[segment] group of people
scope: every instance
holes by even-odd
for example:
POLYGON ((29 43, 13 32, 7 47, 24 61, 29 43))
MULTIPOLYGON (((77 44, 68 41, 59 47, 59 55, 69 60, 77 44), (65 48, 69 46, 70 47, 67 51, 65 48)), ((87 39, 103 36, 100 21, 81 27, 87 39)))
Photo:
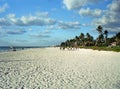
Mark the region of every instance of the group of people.
POLYGON ((76 50, 80 47, 76 44, 78 43, 76 41, 73 45, 69 46, 70 45, 61 44, 60 49, 61 50, 66 50, 64 49, 71 50, 76 50))

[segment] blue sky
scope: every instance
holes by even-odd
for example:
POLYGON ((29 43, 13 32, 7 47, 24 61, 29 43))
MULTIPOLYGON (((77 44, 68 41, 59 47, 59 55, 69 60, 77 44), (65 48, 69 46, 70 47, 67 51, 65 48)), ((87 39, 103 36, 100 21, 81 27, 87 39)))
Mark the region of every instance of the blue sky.
POLYGON ((110 36, 114 35, 115 33, 120 32, 120 5, 120 1, 118 0, 13 0, 0 0, 0 46, 46 46, 60 44, 61 42, 74 37, 77 35, 78 37, 82 31, 84 33, 86 34, 88 32, 96 38, 98 34, 97 30, 96 29, 98 25, 102 25, 104 30, 108 30, 110 36))

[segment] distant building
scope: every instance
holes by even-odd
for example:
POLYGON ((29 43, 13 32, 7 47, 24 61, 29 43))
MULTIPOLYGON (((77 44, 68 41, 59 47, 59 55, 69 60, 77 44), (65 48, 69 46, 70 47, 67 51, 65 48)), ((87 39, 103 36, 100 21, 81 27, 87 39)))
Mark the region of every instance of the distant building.
POLYGON ((112 41, 111 46, 117 46, 117 42, 113 42, 112 41))

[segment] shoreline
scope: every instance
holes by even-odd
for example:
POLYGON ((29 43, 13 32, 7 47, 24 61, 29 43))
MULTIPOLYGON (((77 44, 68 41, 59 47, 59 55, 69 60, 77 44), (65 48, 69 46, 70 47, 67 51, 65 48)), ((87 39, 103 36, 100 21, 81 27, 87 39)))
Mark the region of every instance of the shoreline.
POLYGON ((28 50, 29 52, 29 50, 33 50, 36 49, 34 50, 39 49, 37 50, 42 49, 51 49, 49 48, 57 49, 63 51, 75 51, 86 50, 87 51, 88 50, 102 52, 107 52, 120 53, 120 52, 109 50, 102 50, 89 48, 80 48, 69 50, 67 49, 63 50, 59 48, 61 47, 43 47, 39 48, 31 48, 19 49, 15 51, 10 50, 6 51, 1 51, 0 53, 3 53, 16 52, 28 50))

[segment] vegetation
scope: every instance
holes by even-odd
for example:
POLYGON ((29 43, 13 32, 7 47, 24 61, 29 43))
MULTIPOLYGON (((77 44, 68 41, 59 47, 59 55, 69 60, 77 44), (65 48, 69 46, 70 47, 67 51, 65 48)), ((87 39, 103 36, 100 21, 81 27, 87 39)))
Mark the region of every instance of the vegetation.
POLYGON ((108 38, 108 33, 110 33, 106 30, 104 30, 102 26, 98 26, 96 29, 98 32, 99 33, 97 38, 95 40, 89 33, 83 34, 85 33, 81 33, 79 36, 75 36, 75 38, 67 40, 67 41, 61 43, 60 48, 64 49, 66 48, 70 49, 75 48, 84 48, 98 50, 114 51, 120 52, 120 32, 118 33, 114 36, 110 38, 108 38))
POLYGON ((98 46, 100 47, 96 46, 89 46, 85 47, 79 47, 81 48, 90 49, 102 51, 101 50, 109 51, 113 51, 120 52, 120 47, 116 46, 111 47, 101 46, 102 47, 98 46))

